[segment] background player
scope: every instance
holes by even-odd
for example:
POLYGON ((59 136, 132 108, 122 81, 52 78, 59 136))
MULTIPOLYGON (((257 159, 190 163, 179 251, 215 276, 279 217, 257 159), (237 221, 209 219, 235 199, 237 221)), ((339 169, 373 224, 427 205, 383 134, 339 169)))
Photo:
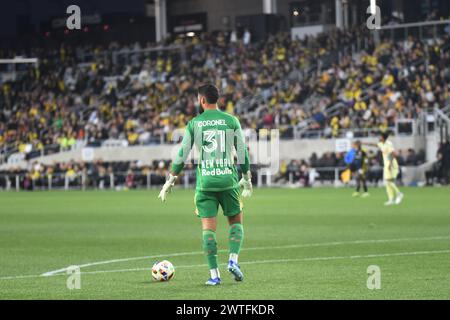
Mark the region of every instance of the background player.
POLYGON ((366 145, 371 146, 378 147, 381 152, 383 157, 384 167, 383 176, 385 183, 388 199, 388 200, 384 205, 388 206, 396 204, 400 204, 403 199, 404 195, 400 191, 396 185, 396 179, 399 173, 399 168, 393 144, 389 139, 389 132, 382 132, 380 138, 379 143, 377 144, 365 143, 366 145))
POLYGON ((206 84, 198 88, 198 101, 204 112, 190 121, 187 126, 183 137, 182 146, 172 166, 171 172, 158 197, 164 202, 178 175, 184 167, 185 162, 194 144, 199 154, 199 161, 196 173, 195 212, 201 219, 203 231, 203 247, 210 270, 210 278, 205 285, 218 285, 221 281, 218 265, 216 234, 217 223, 216 219, 219 204, 229 223, 229 246, 230 252, 228 270, 234 277, 236 281, 242 281, 244 276, 238 264, 238 257, 243 241, 244 235, 240 186, 243 186, 242 197, 251 196, 252 188, 249 158, 239 121, 236 117, 219 110, 217 104, 219 97, 219 90, 213 84, 206 84), (237 153, 237 159, 243 173, 240 182, 234 161, 233 148, 237 153))
POLYGON ((360 196, 365 197, 369 196, 367 185, 368 158, 366 151, 362 147, 361 141, 358 140, 353 143, 354 155, 353 160, 350 164, 350 169, 354 175, 356 175, 357 186, 356 190, 353 195, 355 197, 360 196), (364 192, 360 195, 361 186, 364 192))

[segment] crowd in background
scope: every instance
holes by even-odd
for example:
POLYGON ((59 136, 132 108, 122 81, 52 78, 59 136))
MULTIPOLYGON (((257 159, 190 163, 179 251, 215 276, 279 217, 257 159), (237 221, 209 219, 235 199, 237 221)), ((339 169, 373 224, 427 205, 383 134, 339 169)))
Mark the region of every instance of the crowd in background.
POLYGON ((308 129, 323 131, 327 137, 337 136, 341 129, 369 129, 384 130, 392 126, 398 118, 415 118, 423 110, 437 106, 442 107, 450 103, 450 65, 449 38, 445 36, 429 43, 410 38, 405 42, 393 43, 387 40, 375 45, 372 38, 355 31, 331 31, 325 34, 294 41, 287 32, 274 35, 261 42, 250 42, 222 33, 172 39, 169 44, 185 48, 152 52, 140 52, 141 45, 125 46, 112 42, 108 48, 87 46, 74 48, 62 46, 57 50, 35 49, 32 54, 40 59, 38 67, 29 65, 20 81, 2 83, 0 90, 0 150, 10 147, 14 151, 25 153, 38 152, 46 146, 54 146, 54 151, 71 148, 82 140, 93 146, 99 146, 106 139, 126 140, 128 145, 155 143, 172 140, 175 129, 184 127, 188 120, 199 112, 196 100, 196 86, 205 81, 214 82, 222 91, 220 106, 226 111, 238 115, 245 129, 279 128, 283 137, 292 137, 292 128, 308 120, 308 129), (365 49, 352 55, 349 49, 356 39, 365 42, 365 49), (338 101, 346 105, 331 116, 327 110, 338 101), (376 90, 369 89, 376 84, 381 86, 376 90), (367 100, 363 100, 365 91, 369 95, 367 100), (135 50, 132 55, 126 50, 135 50), (260 97, 255 100, 247 97, 260 97))
POLYGON ((340 63, 325 71, 322 76, 323 94, 327 107, 337 100, 345 104, 335 115, 327 116, 326 108, 317 110, 313 116, 316 121, 311 126, 326 132, 325 136, 337 136, 340 129, 369 129, 386 130, 395 126, 396 120, 401 119, 416 119, 424 111, 431 110, 435 107, 442 108, 450 104, 450 90, 449 86, 450 78, 450 51, 446 51, 442 48, 449 45, 448 39, 443 42, 436 42, 428 46, 410 37, 407 41, 399 43, 384 42, 358 54, 341 60, 340 63))
MULTIPOLYGON (((45 165, 36 161, 30 162, 26 169, 12 169, 0 171, 0 188, 6 188, 8 178, 11 188, 15 188, 16 180, 18 175, 20 188, 27 190, 31 190, 35 188, 49 188, 49 180, 53 189, 67 187, 72 188, 87 188, 106 189, 114 187, 133 189, 164 184, 170 168, 170 160, 156 160, 149 164, 145 164, 139 161, 111 162, 97 160, 92 162, 84 162, 70 161, 66 163, 57 163, 50 165, 45 165)), ((333 183, 336 179, 336 169, 339 174, 347 167, 344 160, 345 153, 331 152, 326 152, 319 157, 315 152, 306 160, 298 160, 282 161, 278 172, 273 179, 276 184, 285 184, 289 183, 293 185, 310 186, 316 182, 322 183, 333 183)), ((434 179, 440 183, 446 183, 450 167, 450 143, 442 144, 439 153, 438 171, 427 174, 427 179, 434 179)), ((381 153, 370 150, 368 154, 369 164, 368 181, 376 185, 383 180, 383 166, 381 153)), ((416 152, 412 149, 398 151, 397 159, 400 166, 417 166, 425 163, 425 155, 423 151, 416 152)), ((183 173, 179 180, 181 184, 187 183, 191 185, 195 183, 195 165, 192 161, 186 165, 185 170, 188 177, 186 182, 183 173)), ((257 166, 252 165, 253 177, 256 183, 257 172, 257 166)))
MULTIPOLYGON (((296 160, 294 159, 289 162, 282 162, 280 166, 280 170, 275 179, 276 183, 278 181, 282 183, 288 182, 305 186, 310 186, 315 182, 332 182, 340 178, 340 173, 348 167, 344 159, 346 153, 340 152, 325 152, 319 158, 315 152, 306 160, 296 160)), ((367 180, 372 183, 377 184, 383 180, 383 162, 381 154, 372 150, 368 150, 367 153, 369 162, 368 167, 367 180)), ((397 155, 397 160, 400 166, 418 166, 425 163, 425 152, 421 150, 417 152, 411 148, 406 150, 398 150, 397 155)), ((401 181, 401 174, 399 177, 401 181)))
MULTIPOLYGON (((341 45, 342 39, 346 39, 345 34, 338 33, 334 36, 292 41, 287 33, 279 34, 259 43, 232 42, 221 33, 214 37, 210 34, 175 40, 172 44, 184 47, 184 54, 179 50, 168 50, 156 52, 112 55, 107 54, 115 50, 120 53, 130 49, 139 51, 140 47, 137 43, 133 48, 121 47, 113 42, 109 48, 90 47, 81 49, 61 46, 59 50, 50 52, 37 50, 32 53, 40 59, 39 67, 29 66, 20 81, 3 83, 0 92, 0 146, 13 143, 21 151, 25 151, 26 145, 31 145, 33 149, 40 149, 45 145, 53 144, 71 148, 78 140, 88 139, 88 143, 97 144, 104 139, 126 139, 130 145, 157 142, 163 137, 168 141, 174 129, 181 127, 198 112, 195 95, 198 84, 207 81, 215 82, 221 89, 223 97, 221 104, 226 111, 233 113, 235 103, 243 97, 277 86, 266 93, 270 95, 270 108, 283 102, 288 103, 308 94, 308 85, 293 84, 282 90, 278 90, 280 82, 293 70, 301 70, 313 64, 323 55, 341 45), (90 63, 79 64, 86 52, 93 52, 90 63)), ((243 116, 244 126, 263 126, 274 121, 274 113, 270 112, 265 116, 243 116)), ((303 116, 300 111, 288 110, 294 118, 303 116)))
POLYGON ((437 161, 433 163, 431 168, 425 173, 426 179, 426 185, 433 185, 437 183, 444 184, 450 184, 450 141, 447 141, 440 143, 437 154, 437 161))
MULTIPOLYGON (((129 189, 151 185, 162 185, 165 181, 169 166, 171 161, 165 160, 158 160, 154 161, 150 164, 143 164, 138 161, 128 162, 108 162, 100 160, 91 162, 73 161, 74 160, 64 163, 56 163, 49 165, 45 165, 35 161, 30 163, 26 169, 13 169, 0 171, 0 188, 6 188, 9 180, 10 186, 13 190, 16 186, 16 176, 19 177, 19 185, 21 189, 30 190, 42 188, 48 189, 51 182, 51 188, 84 188, 107 189, 114 187, 129 188, 129 189)), ((190 165, 185 168, 189 171, 190 165)))

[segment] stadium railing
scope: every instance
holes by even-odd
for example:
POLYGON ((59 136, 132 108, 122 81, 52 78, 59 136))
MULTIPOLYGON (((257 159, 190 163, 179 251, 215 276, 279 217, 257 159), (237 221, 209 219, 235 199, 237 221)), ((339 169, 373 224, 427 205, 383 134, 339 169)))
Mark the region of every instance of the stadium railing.
POLYGON ((125 61, 129 62, 132 55, 141 55, 148 54, 156 52, 169 51, 180 51, 181 60, 184 61, 186 60, 186 50, 185 46, 181 45, 171 44, 173 45, 161 46, 163 45, 145 47, 145 48, 120 49, 116 49, 106 50, 99 52, 94 52, 91 50, 81 53, 78 58, 84 63, 90 63, 95 62, 94 58, 98 57, 107 58, 111 58, 113 63, 117 63, 119 57, 125 57, 125 61))
POLYGON ((436 38, 446 33, 450 34, 450 19, 448 20, 440 20, 430 21, 411 23, 399 24, 387 25, 383 26, 379 29, 375 30, 374 35, 378 34, 384 38, 389 37, 391 40, 396 41, 406 40, 409 36, 413 36, 420 39, 419 40, 436 38))
MULTIPOLYGON (((127 183, 127 178, 130 172, 111 172, 101 175, 95 174, 91 175, 85 172, 80 172, 70 175, 65 172, 61 172, 49 174, 44 173, 37 178, 31 178, 29 173, 25 172, 0 173, 0 190, 10 191, 13 190, 17 191, 24 190, 78 190, 95 189, 104 190, 139 189, 149 189, 154 187, 158 187, 164 184, 166 177, 155 172, 132 172, 133 180, 127 183)), ((194 185, 195 181, 195 170, 186 170, 182 176, 179 183, 183 188, 188 188, 194 185)))
MULTIPOLYGON (((103 175, 90 175, 85 172, 79 172, 71 175, 61 172, 50 174, 43 174, 39 177, 34 179, 26 172, 15 172, 0 174, 0 190, 10 191, 33 190, 85 190, 89 189, 108 190, 139 189, 149 189, 161 186, 165 181, 165 175, 153 172, 136 172, 132 173, 133 179, 128 180, 129 172, 110 172, 103 175)), ((255 180, 256 187, 285 187, 298 185, 302 182, 294 172, 289 172, 281 178, 279 174, 272 174, 264 168, 256 169, 255 180)), ((344 167, 319 167, 315 168, 309 168, 307 172, 308 181, 305 186, 313 184, 339 186, 341 173, 347 168, 344 167)), ((190 188, 196 185, 195 170, 186 170, 179 180, 179 186, 183 188, 190 188)))
MULTIPOLYGON (((161 187, 165 183, 167 171, 132 171, 121 171, 90 174, 85 170, 74 173, 58 172, 49 174, 43 173, 38 177, 33 178, 33 173, 24 170, 5 173, 0 173, 0 191, 64 190, 108 190, 149 189, 161 187)), ((291 188, 306 187, 339 187, 352 186, 356 183, 353 179, 347 183, 341 182, 341 173, 348 168, 340 165, 332 167, 309 167, 304 171, 290 169, 283 173, 279 172, 273 173, 267 168, 261 167, 252 169, 253 181, 254 185, 259 188, 270 187, 291 188)), ((398 179, 401 184, 416 185, 425 182, 425 171, 429 169, 430 163, 414 165, 401 165, 401 173, 398 179)), ((367 173, 368 186, 377 187, 383 182, 383 168, 379 165, 371 165, 367 173)), ((196 170, 188 169, 181 174, 176 187, 185 189, 194 187, 196 182, 196 170)))
POLYGON ((0 59, 0 66, 6 66, 6 70, 3 70, 3 68, 0 68, 0 85, 4 82, 11 81, 16 81, 18 78, 27 73, 27 70, 17 70, 17 65, 26 64, 31 64, 38 65, 40 61, 36 58, 28 58, 16 57, 12 59, 0 59))

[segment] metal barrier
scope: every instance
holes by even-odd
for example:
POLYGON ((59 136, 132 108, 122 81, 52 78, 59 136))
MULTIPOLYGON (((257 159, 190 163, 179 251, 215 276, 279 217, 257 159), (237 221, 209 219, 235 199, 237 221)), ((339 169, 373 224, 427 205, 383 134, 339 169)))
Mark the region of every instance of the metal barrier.
POLYGON ((421 40, 426 39, 434 39, 447 33, 450 32, 450 29, 445 30, 450 24, 450 20, 437 20, 435 21, 430 21, 413 23, 409 23, 393 25, 387 25, 383 26, 379 29, 374 31, 374 35, 378 32, 381 37, 385 38, 389 38, 393 41, 407 40, 409 36, 413 36, 421 40))
MULTIPOLYGON (((71 176, 66 173, 55 173, 50 175, 44 174, 37 179, 32 179, 29 173, 21 172, 20 173, 0 174, 0 191, 9 191, 58 190, 113 190, 144 189, 159 188, 166 182, 166 176, 155 172, 134 172, 132 181, 126 178, 130 172, 111 172, 100 175, 89 175, 85 172, 79 172, 71 176)), ((255 178, 253 182, 257 188, 268 187, 318 186, 333 186, 337 187, 345 185, 340 181, 341 174, 347 167, 312 167, 307 170, 307 177, 308 183, 303 185, 298 171, 294 172, 288 172, 283 175, 271 172, 268 168, 260 168, 255 171, 253 175, 255 178)), ((186 189, 194 187, 196 183, 196 170, 189 170, 184 171, 178 182, 178 186, 186 189)), ((367 181, 373 185, 377 185, 382 179, 383 171, 381 167, 374 166, 370 168, 367 175, 367 181)))
MULTIPOLYGON (((24 172, 16 173, 13 172, 0 174, 0 190, 10 191, 31 190, 85 190, 90 189, 107 190, 136 189, 148 189, 162 186, 167 178, 163 175, 153 172, 134 172, 130 176, 129 172, 112 172, 101 175, 90 175, 85 172, 78 172, 73 175, 69 175, 63 172, 59 173, 47 174, 43 173, 40 177, 33 179, 29 173, 24 172), (134 178, 127 179, 131 176, 134 178)), ((189 188, 195 184, 195 170, 186 170, 178 183, 185 188, 189 188)))

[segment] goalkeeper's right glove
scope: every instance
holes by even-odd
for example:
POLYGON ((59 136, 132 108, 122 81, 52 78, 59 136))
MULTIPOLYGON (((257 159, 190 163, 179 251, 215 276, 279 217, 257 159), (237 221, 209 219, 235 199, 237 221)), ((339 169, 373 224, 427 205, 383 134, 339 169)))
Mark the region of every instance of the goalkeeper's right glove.
POLYGON ((243 173, 242 176, 242 178, 239 183, 240 186, 243 187, 242 196, 245 197, 250 197, 252 194, 252 190, 251 173, 249 170, 247 173, 243 173))
POLYGON ((159 194, 158 198, 162 199, 160 200, 164 202, 165 202, 166 198, 167 198, 167 194, 171 192, 171 190, 174 185, 177 178, 177 176, 173 176, 172 174, 169 174, 169 178, 168 179, 163 186, 159 194))

